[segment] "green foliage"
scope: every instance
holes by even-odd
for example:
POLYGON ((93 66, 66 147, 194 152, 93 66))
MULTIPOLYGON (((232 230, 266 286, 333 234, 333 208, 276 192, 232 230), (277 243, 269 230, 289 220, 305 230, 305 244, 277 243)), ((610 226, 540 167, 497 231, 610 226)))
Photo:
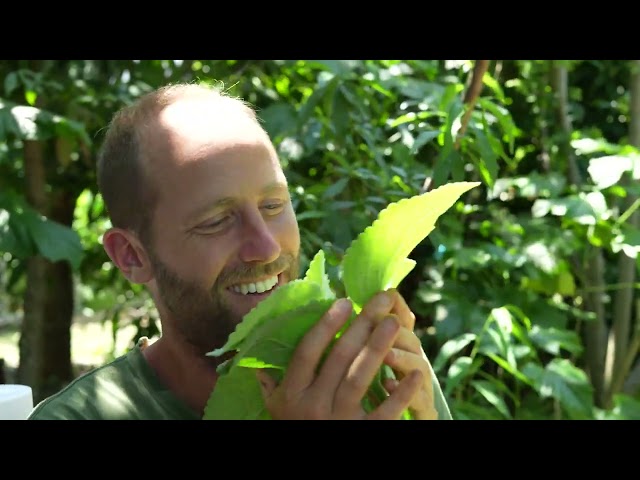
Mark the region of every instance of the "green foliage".
MULTIPOLYGON (((491 61, 464 136, 459 133, 466 106, 462 103, 474 61, 406 60, 256 60, 38 61, 0 61, 0 74, 4 79, 0 119, 0 302, 20 313, 26 271, 24 259, 40 250, 55 258, 76 262, 77 311, 92 311, 98 318, 113 319, 114 336, 118 326, 156 316, 145 290, 124 280, 103 251, 100 237, 109 225, 100 196, 96 194, 94 160, 107 122, 116 109, 162 83, 184 80, 217 83, 253 103, 276 145, 290 183, 302 238, 302 262, 305 269, 320 249, 326 254, 326 278, 336 295, 345 296, 341 265, 348 247, 387 205, 422 192, 426 181, 433 189, 450 180, 481 181, 485 188, 475 190, 409 256, 401 291, 414 310, 419 335, 439 374, 455 418, 640 418, 637 396, 617 394, 610 409, 589 408, 584 378, 569 366, 587 372, 588 345, 584 343, 585 327, 596 320, 592 298, 600 298, 605 306, 605 326, 613 325, 613 304, 618 290, 619 256, 635 258, 640 273, 640 231, 628 221, 639 206, 629 198, 640 195, 638 149, 630 144, 630 62, 591 60, 553 62, 544 60, 491 61), (71 235, 56 227, 45 232, 42 214, 25 222, 27 177, 23 156, 24 140, 35 139, 47 143, 47 196, 63 193, 77 200, 71 235), (549 74, 551 65, 569 68, 568 111, 574 132, 562 131, 549 74), (591 284, 588 265, 595 252, 602 252, 606 269, 598 285, 591 284), (581 179, 576 185, 567 180, 568 156, 573 154, 581 179)), ((252 374, 247 367, 233 371, 252 374)))
MULTIPOLYGON (((223 347, 208 353, 216 357, 235 350, 234 356, 219 367, 220 378, 207 404, 203 419, 251 419, 262 418, 266 415, 263 408, 259 408, 262 395, 255 385, 258 379, 236 370, 256 368, 276 369, 280 380, 296 347, 303 337, 326 313, 336 298, 325 270, 325 256, 323 250, 319 250, 311 261, 305 276, 278 288, 246 315, 223 347), (257 398, 248 398, 251 394, 257 398)), ((359 235, 348 249, 341 265, 346 292, 354 307, 353 313, 357 314, 375 293, 397 287, 415 264, 406 257, 435 227, 435 223, 463 194, 479 184, 464 182, 445 185, 433 191, 392 204, 382 211, 377 219, 359 235)), ((382 401, 384 397, 378 378, 370 387, 370 392, 382 401)), ((369 411, 377 405, 363 402, 363 406, 369 411)))
POLYGON ((397 286, 410 272, 415 266, 416 262, 407 257, 423 239, 427 237, 435 227, 436 220, 452 206, 463 193, 480 184, 479 183, 461 182, 444 185, 429 193, 396 202, 381 212, 375 222, 357 237, 347 250, 343 259, 343 280, 347 296, 352 300, 356 313, 360 310, 376 292, 397 286))
POLYGON ((77 233, 65 226, 44 217, 23 201, 20 196, 10 191, 0 192, 0 251, 7 252, 18 258, 24 259, 30 256, 38 254, 54 262, 62 260, 67 261, 77 270, 83 257, 83 250, 77 233))

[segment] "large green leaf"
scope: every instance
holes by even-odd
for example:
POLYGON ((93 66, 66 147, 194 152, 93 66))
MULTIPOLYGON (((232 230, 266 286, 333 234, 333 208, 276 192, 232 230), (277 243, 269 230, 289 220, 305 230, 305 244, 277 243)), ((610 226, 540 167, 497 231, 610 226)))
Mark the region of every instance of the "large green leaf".
POLYGON ((324 253, 321 249, 311 261, 305 277, 288 283, 278 288, 247 314, 223 346, 207 354, 211 356, 220 356, 227 352, 238 348, 245 339, 255 328, 268 319, 274 318, 286 312, 305 305, 312 300, 335 299, 335 294, 331 289, 325 270, 325 258, 324 253))
POLYGON ((488 381, 482 380, 475 380, 470 383, 486 400, 498 410, 503 417, 510 419, 512 416, 500 392, 495 385, 488 381))
POLYGON ((551 397, 557 399, 564 408, 573 416, 587 418, 591 416, 593 405, 593 389, 584 371, 578 368, 568 360, 555 358, 544 368, 534 363, 529 363, 522 369, 523 373, 533 380, 536 389, 541 397, 551 397))
POLYGON ((546 328, 534 325, 529 333, 530 339, 538 346, 544 350, 554 355, 559 356, 562 350, 575 354, 581 354, 583 349, 579 336, 576 332, 568 330, 563 330, 552 327, 546 328))
POLYGON ((304 278, 280 287, 246 316, 223 348, 213 351, 209 355, 216 356, 233 349, 238 350, 232 360, 224 363, 219 369, 220 378, 211 394, 204 416, 204 420, 217 419, 247 419, 264 418, 265 413, 262 395, 253 368, 272 368, 285 370, 296 347, 302 338, 330 307, 335 299, 325 272, 324 254, 321 249, 311 262, 304 278))
POLYGON ((377 219, 354 240, 345 253, 342 266, 344 286, 357 312, 378 291, 396 287, 412 268, 406 258, 411 252, 435 227, 436 220, 444 213, 459 199, 461 195, 479 184, 479 182, 454 182, 442 186, 430 192, 403 199, 390 205, 380 212, 377 219))
POLYGON ((45 218, 33 212, 26 212, 22 219, 27 225, 34 241, 40 254, 54 262, 64 260, 69 261, 74 269, 78 269, 84 256, 83 248, 80 242, 78 234, 70 228, 57 222, 45 218))
POLYGON ((447 395, 451 395, 455 387, 459 385, 461 381, 475 373, 475 369, 473 367, 473 359, 467 356, 463 356, 456 359, 451 365, 448 371, 445 391, 447 395))
MULTIPOLYGON (((278 288, 246 315, 222 347, 207 354, 211 356, 218 356, 233 350, 235 355, 218 368, 220 380, 211 395, 204 418, 257 418, 263 412, 261 391, 255 388, 256 379, 242 372, 265 367, 281 378, 288 366, 292 354, 303 337, 332 305, 336 298, 326 273, 324 252, 320 250, 310 263, 304 278, 296 280, 278 288)), ((452 206, 462 193, 474 187, 478 183, 465 182, 445 186, 426 194, 392 204, 349 247, 342 263, 347 294, 355 308, 352 316, 375 293, 397 285, 416 264, 406 257, 420 241, 432 231, 439 216, 452 206)), ((386 396, 381 380, 393 374, 390 368, 382 368, 368 390, 380 403, 386 396)), ((440 412, 448 411, 443 399, 437 397, 436 405, 440 412)), ((375 407, 362 401, 366 410, 375 407)), ((411 418, 407 410, 403 418, 411 418)), ((323 354, 330 350, 330 345, 323 354)))
POLYGON ((0 252, 7 252, 19 258, 26 258, 35 253, 35 247, 27 226, 26 222, 22 221, 15 212, 5 209, 0 206, 0 252))
POLYGON ((241 419, 248 420, 269 419, 270 417, 265 407, 255 370, 247 368, 232 368, 228 373, 219 377, 213 394, 209 398, 204 411, 204 420, 236 420, 241 419))
POLYGON ((476 339, 476 335, 473 333, 463 333, 463 334, 455 338, 449 340, 444 343, 440 349, 433 365, 434 371, 438 372, 445 366, 447 361, 456 354, 458 353, 476 339))
POLYGON ((28 140, 44 140, 55 137, 80 139, 87 145, 91 145, 92 141, 83 124, 65 117, 31 106, 20 105, 0 99, 0 124, 4 125, 4 134, 0 137, 0 141, 9 132, 21 139, 28 140))
POLYGON ((283 313, 270 319, 259 327, 253 330, 243 343, 241 350, 234 361, 238 365, 248 367, 260 367, 265 366, 285 370, 296 347, 303 337, 331 307, 333 300, 312 301, 303 306, 283 313))
POLYGON ((0 251, 7 251, 19 257, 25 258, 32 255, 39 254, 52 261, 68 261, 74 269, 78 268, 84 256, 83 248, 78 233, 69 227, 42 216, 25 202, 21 197, 11 192, 1 192, 0 197, 0 251))

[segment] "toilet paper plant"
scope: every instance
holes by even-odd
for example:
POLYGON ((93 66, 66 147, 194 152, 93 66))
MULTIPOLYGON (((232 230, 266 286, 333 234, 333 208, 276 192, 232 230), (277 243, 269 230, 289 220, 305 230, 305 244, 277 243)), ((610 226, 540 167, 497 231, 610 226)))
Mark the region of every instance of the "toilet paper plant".
MULTIPOLYGON (((234 355, 218 367, 219 377, 205 408, 203 419, 271 419, 263 400, 255 369, 266 369, 277 381, 281 380, 297 345, 305 334, 316 324, 337 298, 330 285, 325 268, 325 256, 323 250, 319 250, 310 263, 304 276, 279 287, 245 316, 222 347, 206 354, 217 358, 228 353, 234 355)), ((374 222, 358 235, 345 252, 341 265, 344 290, 353 305, 352 317, 336 336, 335 341, 373 295, 384 290, 397 287, 417 263, 407 257, 417 245, 432 232, 439 217, 455 204, 462 194, 477 186, 480 182, 453 182, 428 192, 392 203, 382 210, 374 222)), ((387 396, 382 384, 385 377, 394 377, 391 369, 385 366, 381 368, 369 389, 369 393, 363 401, 363 408, 368 412, 374 410, 387 396)), ((411 419, 410 413, 406 412, 403 418, 411 419)), ((330 353, 333 343, 324 354, 330 353)))

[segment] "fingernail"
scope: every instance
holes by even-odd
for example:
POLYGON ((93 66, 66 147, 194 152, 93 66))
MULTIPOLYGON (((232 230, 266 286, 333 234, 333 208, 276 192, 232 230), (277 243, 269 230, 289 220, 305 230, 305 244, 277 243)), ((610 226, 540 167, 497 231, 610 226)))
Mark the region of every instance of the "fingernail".
POLYGON ((374 305, 376 308, 383 309, 387 309, 391 307, 392 301, 390 294, 386 292, 381 292, 375 297, 374 301, 374 305))
POLYGON ((395 332, 399 327, 399 325, 394 315, 388 315, 384 317, 383 322, 383 328, 387 331, 391 333, 395 333, 395 332))
POLYGON ((343 298, 337 301, 334 305, 334 312, 339 315, 344 315, 350 313, 352 308, 351 302, 349 299, 343 298))

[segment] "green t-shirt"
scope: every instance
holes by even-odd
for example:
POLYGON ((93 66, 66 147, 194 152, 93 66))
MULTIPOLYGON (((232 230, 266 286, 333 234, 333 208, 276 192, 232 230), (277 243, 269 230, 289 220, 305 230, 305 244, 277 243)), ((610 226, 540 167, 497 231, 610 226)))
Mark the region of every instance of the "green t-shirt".
MULTIPOLYGON (((124 355, 109 363, 79 377, 59 392, 39 403, 30 415, 29 420, 130 420, 198 420, 202 417, 187 406, 162 384, 143 356, 140 343, 124 355)), ((451 420, 451 415, 439 384, 434 375, 433 381, 435 405, 441 420, 451 420)))
POLYGON ((47 420, 51 419, 68 420, 199 420, 201 416, 187 406, 162 384, 143 356, 141 346, 139 344, 124 355, 107 364, 80 376, 59 392, 39 403, 30 415, 29 420, 47 420))

